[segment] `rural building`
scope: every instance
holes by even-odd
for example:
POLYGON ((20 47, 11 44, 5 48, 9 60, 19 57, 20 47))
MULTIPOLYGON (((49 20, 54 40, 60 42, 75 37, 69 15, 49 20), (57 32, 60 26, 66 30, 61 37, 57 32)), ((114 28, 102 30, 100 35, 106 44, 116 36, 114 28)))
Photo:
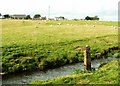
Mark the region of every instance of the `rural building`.
POLYGON ((54 20, 54 18, 48 18, 48 20, 54 20))
POLYGON ((38 18, 33 18, 33 20, 46 20, 46 17, 40 17, 38 18))
POLYGON ((65 18, 61 16, 59 17, 55 17, 55 20, 64 20, 65 18))
POLYGON ((40 20, 40 18, 33 18, 33 20, 40 20))
POLYGON ((10 16, 12 17, 10 18, 15 19, 25 19, 26 17, 26 15, 24 14, 15 14, 10 16))
POLYGON ((40 17, 40 20, 46 20, 46 17, 40 17))

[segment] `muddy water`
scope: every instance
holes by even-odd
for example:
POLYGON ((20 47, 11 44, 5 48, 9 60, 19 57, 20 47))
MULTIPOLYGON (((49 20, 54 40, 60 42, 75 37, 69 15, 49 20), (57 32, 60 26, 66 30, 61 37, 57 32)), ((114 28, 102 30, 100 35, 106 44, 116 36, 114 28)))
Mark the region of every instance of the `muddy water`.
MULTIPOLYGON (((59 68, 51 69, 50 69, 46 71, 39 71, 29 72, 25 72, 20 74, 16 74, 15 76, 15 74, 9 75, 2 77, 3 78, 2 81, 3 84, 25 84, 29 83, 34 80, 46 80, 61 76, 65 75, 72 74, 74 70, 79 68, 79 69, 83 70, 83 62, 79 62, 81 63, 77 63, 63 66, 59 68)), ((109 58, 105 59, 100 59, 94 60, 91 62, 91 66, 93 67, 97 70, 100 65, 101 64, 105 62, 108 62, 114 60, 118 60, 118 58, 109 58)))

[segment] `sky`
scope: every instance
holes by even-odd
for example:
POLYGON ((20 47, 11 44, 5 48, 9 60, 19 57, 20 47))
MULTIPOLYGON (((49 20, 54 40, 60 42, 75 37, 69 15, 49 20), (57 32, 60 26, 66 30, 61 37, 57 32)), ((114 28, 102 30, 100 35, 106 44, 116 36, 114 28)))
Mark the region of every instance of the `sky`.
POLYGON ((72 19, 76 18, 80 19, 84 19, 87 16, 95 16, 97 15, 100 19, 101 20, 117 21, 118 19, 118 4, 119 0, 0 0, 0 13, 3 14, 11 14, 9 15, 18 14, 28 14, 32 16, 36 14, 41 14, 39 15, 44 16, 52 18, 60 16, 64 16, 65 18, 72 19), (49 14, 50 12, 50 16, 49 14))

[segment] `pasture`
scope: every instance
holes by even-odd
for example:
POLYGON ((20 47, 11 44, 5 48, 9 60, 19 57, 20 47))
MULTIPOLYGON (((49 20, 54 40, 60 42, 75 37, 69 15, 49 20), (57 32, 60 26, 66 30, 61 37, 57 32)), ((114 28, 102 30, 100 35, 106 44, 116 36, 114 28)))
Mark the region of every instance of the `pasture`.
POLYGON ((101 55, 104 54, 110 48, 118 46, 118 31, 117 22, 107 21, 87 21, 81 20, 77 21, 71 20, 67 20, 61 21, 63 20, 56 21, 52 20, 50 21, 46 20, 42 21, 38 20, 8 20, 4 19, 3 21, 2 19, 2 56, 3 54, 2 61, 2 68, 3 66, 2 72, 7 73, 17 72, 29 70, 37 70, 35 69, 43 70, 51 68, 59 67, 63 65, 77 62, 82 61, 83 61, 83 51, 77 50, 76 48, 80 46, 84 46, 89 45, 91 48, 91 57, 92 59, 106 57, 110 56, 114 57, 118 57, 118 53, 109 51, 109 53, 103 56, 101 55))

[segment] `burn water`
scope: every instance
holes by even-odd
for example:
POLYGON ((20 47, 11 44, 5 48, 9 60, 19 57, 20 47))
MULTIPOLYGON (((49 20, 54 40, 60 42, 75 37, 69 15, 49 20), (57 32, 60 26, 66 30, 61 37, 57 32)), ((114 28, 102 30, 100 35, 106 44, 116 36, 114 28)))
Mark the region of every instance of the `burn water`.
MULTIPOLYGON (((84 66, 83 62, 79 62, 79 63, 70 64, 57 68, 53 69, 49 69, 45 71, 38 71, 38 70, 33 72, 29 72, 29 71, 17 74, 12 74, 3 76, 2 79, 2 84, 27 84, 34 80, 46 80, 54 78, 61 76, 72 74, 74 73, 72 72, 76 69, 79 69, 84 70, 84 66)), ((113 58, 109 57, 109 58, 100 59, 96 59, 91 61, 91 66, 97 70, 99 68, 100 64, 108 62, 115 60, 120 60, 120 58, 113 58)))

